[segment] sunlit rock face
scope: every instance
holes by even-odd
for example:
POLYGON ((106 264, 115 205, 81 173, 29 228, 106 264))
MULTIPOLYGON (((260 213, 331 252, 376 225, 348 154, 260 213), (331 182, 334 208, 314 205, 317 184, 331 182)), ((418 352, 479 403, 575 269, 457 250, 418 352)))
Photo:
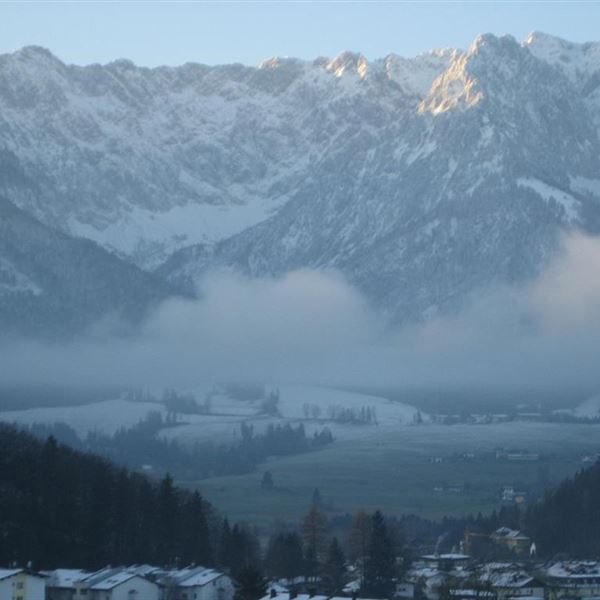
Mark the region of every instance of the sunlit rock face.
POLYGON ((191 286, 210 267, 231 266, 253 275, 277 275, 299 267, 338 269, 374 303, 404 322, 460 307, 471 292, 491 284, 524 281, 538 273, 556 246, 557 233, 567 227, 596 232, 600 225, 600 44, 577 45, 536 33, 521 44, 509 37, 479 36, 467 50, 437 50, 409 59, 391 55, 372 62, 354 51, 312 61, 273 57, 256 68, 234 65, 212 67, 196 64, 145 69, 126 61, 83 67, 66 65, 44 49, 31 47, 0 58, 0 193, 48 226, 95 240, 105 248, 180 285, 191 286))

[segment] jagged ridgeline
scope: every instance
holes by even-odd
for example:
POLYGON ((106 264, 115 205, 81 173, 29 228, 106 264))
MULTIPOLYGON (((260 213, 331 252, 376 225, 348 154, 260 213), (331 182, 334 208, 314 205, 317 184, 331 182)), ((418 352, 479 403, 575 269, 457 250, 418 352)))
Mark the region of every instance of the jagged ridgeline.
POLYGON ((408 60, 394 55, 372 61, 348 51, 331 60, 272 59, 255 68, 238 65, 140 68, 125 60, 83 67, 64 64, 47 50, 31 46, 0 58, 0 194, 45 227, 92 240, 118 257, 112 259, 85 245, 90 264, 102 264, 102 277, 72 277, 74 252, 60 253, 63 294, 78 307, 61 314, 56 301, 56 270, 40 261, 33 270, 30 240, 42 234, 42 225, 24 229, 16 243, 19 253, 0 245, 1 312, 31 312, 30 329, 41 328, 45 321, 71 319, 134 306, 163 293, 132 264, 188 290, 205 270, 225 264, 253 275, 276 275, 300 267, 337 267, 375 303, 405 322, 459 307, 470 291, 490 284, 520 282, 537 274, 551 255, 560 230, 578 228, 595 234, 600 228, 600 44, 574 44, 542 34, 532 34, 522 44, 510 37, 479 36, 467 50, 436 50, 408 60))

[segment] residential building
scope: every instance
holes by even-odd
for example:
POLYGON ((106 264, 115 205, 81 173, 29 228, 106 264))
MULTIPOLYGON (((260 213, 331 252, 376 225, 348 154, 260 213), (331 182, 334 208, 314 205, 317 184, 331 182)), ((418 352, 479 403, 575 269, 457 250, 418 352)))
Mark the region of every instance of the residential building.
POLYGON ((507 527, 501 527, 491 534, 490 539, 497 545, 501 546, 518 555, 524 555, 529 553, 532 541, 529 537, 524 535, 520 531, 511 529, 507 527))
POLYGON ((0 569, 0 600, 45 600, 45 581, 42 575, 25 569, 16 568, 12 569, 0 569))
POLYGON ((519 598, 525 597, 543 599, 545 591, 545 586, 542 581, 527 572, 519 565, 511 563, 488 563, 481 568, 477 574, 477 578, 482 584, 487 585, 495 592, 499 600, 519 598))
POLYGON ((235 590, 232 578, 219 571, 199 566, 201 567, 189 567, 182 569, 156 572, 151 575, 162 588, 161 600, 233 600, 235 590))
POLYGON ((160 600, 160 590, 158 585, 154 582, 125 568, 113 568, 109 567, 88 575, 74 582, 75 592, 72 600, 160 600))
POLYGON ((548 591, 548 600, 568 599, 587 600, 600 600, 600 563, 596 561, 565 561, 555 563, 543 571, 548 591))
POLYGON ((51 571, 45 571, 41 573, 46 577, 46 600, 74 600, 75 590, 75 583, 81 579, 86 577, 90 573, 77 569, 58 569, 51 571))

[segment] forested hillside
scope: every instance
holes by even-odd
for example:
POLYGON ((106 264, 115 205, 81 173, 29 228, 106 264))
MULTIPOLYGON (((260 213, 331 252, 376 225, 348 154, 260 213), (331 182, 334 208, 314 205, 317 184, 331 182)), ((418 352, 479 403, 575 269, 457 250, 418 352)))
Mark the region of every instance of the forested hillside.
POLYGON ((30 435, 4 425, 0 427, 0 564, 27 564, 30 560, 35 568, 53 568, 59 566, 95 568, 109 564, 149 563, 162 565, 195 563, 228 567, 234 570, 244 564, 251 563, 255 554, 255 542, 250 534, 238 526, 230 527, 197 492, 192 493, 175 487, 169 476, 156 483, 143 476, 116 467, 102 458, 78 452, 59 444, 51 437, 44 443, 30 435))
POLYGON ((122 260, 91 241, 70 236, 46 226, 4 198, 0 197, 0 327, 3 337, 10 334, 43 335, 64 338, 75 332, 81 332, 104 317, 121 318, 129 322, 137 322, 147 311, 172 293, 172 289, 155 277, 122 260))
POLYGON ((578 473, 574 478, 566 480, 537 504, 530 508, 526 516, 526 532, 535 540, 539 552, 547 557, 562 552, 574 557, 587 557, 600 555, 600 462, 594 466, 578 473))

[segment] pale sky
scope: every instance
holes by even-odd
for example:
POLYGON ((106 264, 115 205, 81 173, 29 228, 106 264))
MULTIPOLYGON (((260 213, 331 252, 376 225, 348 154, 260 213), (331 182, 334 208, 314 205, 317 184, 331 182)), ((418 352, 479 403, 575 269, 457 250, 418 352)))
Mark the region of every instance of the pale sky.
POLYGON ((344 50, 360 51, 371 60, 393 52, 407 57, 435 47, 467 47, 479 33, 509 33, 521 40, 532 30, 542 31, 580 42, 600 39, 600 2, 516 2, 463 2, 315 1, 271 2, 267 1, 201 2, 172 1, 148 2, 22 1, 5 2, 0 0, 0 53, 9 52, 29 44, 45 46, 65 62, 83 64, 128 58, 141 65, 178 64, 191 61, 210 64, 236 62, 255 64, 270 56, 293 56, 310 59, 320 56, 333 56, 344 50))

